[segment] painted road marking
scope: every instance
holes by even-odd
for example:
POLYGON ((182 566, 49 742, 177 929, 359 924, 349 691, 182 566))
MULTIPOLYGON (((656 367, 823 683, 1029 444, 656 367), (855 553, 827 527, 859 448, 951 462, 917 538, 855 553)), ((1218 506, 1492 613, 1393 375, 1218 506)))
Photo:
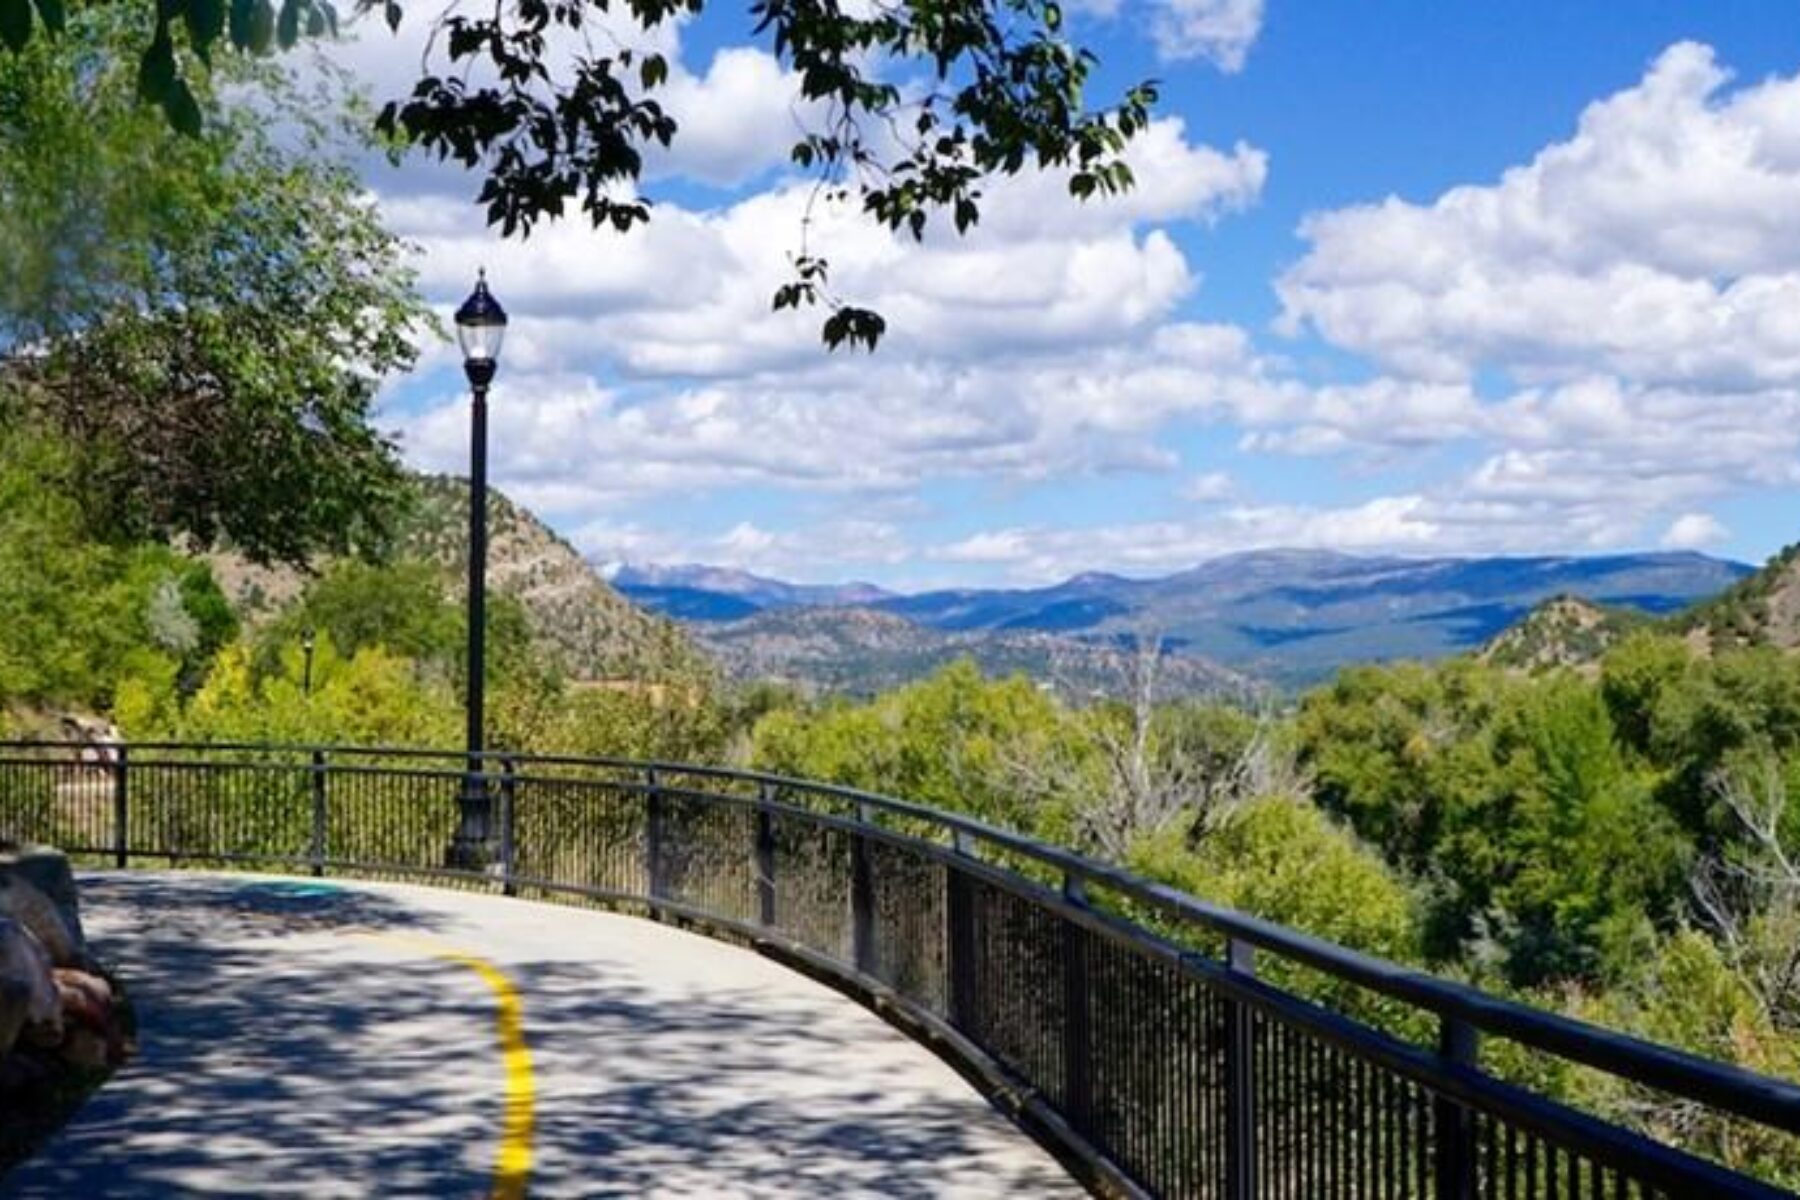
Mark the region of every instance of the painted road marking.
POLYGON ((511 980, 491 962, 448 945, 418 936, 359 930, 361 936, 420 949, 437 958, 463 965, 477 973, 494 993, 497 1003, 496 1021, 504 1073, 504 1102, 501 1134, 495 1160, 491 1200, 523 1200, 532 1163, 534 1120, 534 1086, 530 1053, 524 1035, 522 1002, 511 980))

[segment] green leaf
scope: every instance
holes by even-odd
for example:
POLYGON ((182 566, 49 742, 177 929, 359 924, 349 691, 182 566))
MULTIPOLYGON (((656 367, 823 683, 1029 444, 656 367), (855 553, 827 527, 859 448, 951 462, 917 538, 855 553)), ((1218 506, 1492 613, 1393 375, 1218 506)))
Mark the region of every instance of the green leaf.
POLYGON ((668 65, 665 58, 657 53, 646 56, 640 68, 640 76, 643 88, 648 91, 665 82, 668 76, 668 65))
POLYGON ((0 0, 0 39, 12 52, 22 50, 29 42, 32 30, 31 0, 0 0))
POLYGON ((853 349, 860 345, 873 353, 885 332, 886 322, 880 315, 868 310, 847 306, 836 310, 822 325, 821 336, 827 347, 834 350, 846 343, 853 349))
POLYGON ((66 26, 66 11, 64 0, 37 0, 37 11, 46 30, 53 34, 61 34, 66 26))
POLYGON ((281 9, 276 28, 276 40, 281 49, 291 49, 299 37, 300 0, 285 0, 281 9))
POLYGON ((173 46, 166 26, 160 28, 139 62, 138 93, 142 99, 167 107, 167 101, 177 77, 173 46))
POLYGON ((205 62, 209 59, 210 48, 224 30, 226 19, 226 9, 224 0, 188 0, 183 11, 191 43, 196 54, 205 62))
POLYGON ((275 16, 271 0, 253 0, 248 47, 254 54, 260 55, 267 54, 272 47, 275 30, 275 16))
POLYGON ((202 130, 202 115, 195 96, 185 80, 178 77, 172 81, 163 106, 172 126, 179 132, 189 137, 198 137, 202 130))
POLYGON ((229 12, 229 24, 228 33, 231 44, 239 50, 251 50, 253 15, 257 0, 231 0, 229 12))

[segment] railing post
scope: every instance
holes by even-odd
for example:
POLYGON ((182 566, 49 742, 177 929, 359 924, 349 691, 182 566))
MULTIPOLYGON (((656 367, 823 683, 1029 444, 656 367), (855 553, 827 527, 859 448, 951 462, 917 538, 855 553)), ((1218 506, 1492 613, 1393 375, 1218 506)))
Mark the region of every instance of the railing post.
MULTIPOLYGON (((1249 1005, 1238 999, 1227 999, 1226 1064, 1226 1193, 1230 1200, 1251 1200, 1256 1194, 1256 1117, 1255 1090, 1256 1074, 1253 1015, 1249 1005)), ((1228 966, 1232 971, 1248 976, 1255 976, 1254 947, 1232 938, 1228 943, 1228 966)))
MULTIPOLYGON (((1435 1135, 1436 1197, 1440 1200, 1473 1200, 1476 1194, 1477 1160, 1474 1125, 1470 1111, 1452 1099, 1440 1094, 1433 1097, 1433 1122, 1435 1135)), ((1476 1028, 1460 1018, 1447 1015, 1440 1018, 1439 1053, 1451 1066, 1474 1067, 1478 1061, 1479 1035, 1476 1028)))
POLYGON ((316 877, 324 875, 327 834, 327 755, 323 749, 315 749, 312 754, 311 783, 312 812, 310 854, 311 874, 316 877))
POLYGON ((114 818, 114 855, 116 868, 123 869, 128 866, 129 854, 128 822, 129 816, 128 761, 128 747, 121 745, 116 748, 113 796, 114 818))
MULTIPOLYGON (((1065 1083, 1064 1115, 1078 1133, 1086 1134, 1091 1126, 1091 1080, 1092 1054, 1087 932, 1075 921, 1065 916, 1062 920, 1062 961, 1064 981, 1064 1037, 1063 1044, 1065 1083)), ((1085 909, 1088 904, 1084 881, 1079 875, 1065 871, 1063 881, 1063 897, 1069 904, 1085 909)))
POLYGON ((517 783, 516 760, 511 754, 501 759, 502 773, 500 796, 500 864, 503 895, 511 897, 517 894, 515 881, 516 829, 516 787, 517 783))
POLYGON ((775 843, 773 814, 770 807, 773 799, 771 785, 761 781, 758 785, 754 854, 759 924, 766 928, 773 928, 777 922, 775 876, 775 843))
MULTIPOLYGON (((977 1017, 975 909, 972 879, 953 861, 946 865, 946 929, 947 1017, 952 1026, 973 1037, 977 1017)), ((960 830, 953 832, 953 848, 958 859, 970 853, 967 837, 960 830)))
MULTIPOLYGON (((859 832, 853 836, 851 847, 851 901, 853 961, 857 972, 872 975, 877 971, 877 951, 874 935, 874 903, 872 874, 867 837, 859 832)), ((868 805, 858 805, 857 819, 860 824, 868 824, 873 817, 868 805)))
POLYGON ((660 915, 658 902, 665 898, 667 889, 664 873, 666 822, 666 801, 659 787, 657 770, 653 767, 645 769, 646 835, 646 880, 653 914, 660 915))

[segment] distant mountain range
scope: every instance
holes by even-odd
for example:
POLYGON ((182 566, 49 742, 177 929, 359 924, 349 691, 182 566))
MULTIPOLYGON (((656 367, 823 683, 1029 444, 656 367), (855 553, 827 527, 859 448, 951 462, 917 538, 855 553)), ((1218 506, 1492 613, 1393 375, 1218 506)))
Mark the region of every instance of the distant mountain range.
POLYGON ((693 564, 679 565, 647 565, 621 564, 601 569, 614 587, 642 604, 673 618, 692 621, 730 621, 764 610, 801 607, 871 606, 895 598, 895 594, 872 584, 855 582, 839 585, 799 585, 785 582, 734 569, 693 564))
MULTIPOLYGON (((972 647, 985 638, 1032 634, 1113 647, 1153 634, 1174 652, 1284 685, 1311 683, 1349 662, 1442 656, 1476 649, 1554 596, 1564 595, 1661 616, 1716 595, 1753 572, 1749 566, 1690 552, 1610 555, 1423 559, 1355 556, 1325 551, 1271 550, 1225 556, 1173 575, 1143 580, 1090 572, 1049 587, 1018 589, 954 589, 899 596, 867 584, 802 586, 712 567, 627 567, 611 572, 613 584, 628 598, 687 623, 717 653, 724 642, 755 639, 759 615, 794 609, 861 609, 898 617, 972 647), (734 631, 719 627, 735 622, 753 623, 734 631)), ((752 656, 766 665, 775 663, 774 643, 752 656)), ((883 626, 890 642, 899 627, 883 626)))
MULTIPOLYGON (((729 678, 742 682, 780 681, 811 692, 870 695, 915 681, 959 659, 969 658, 990 678, 1024 674, 1070 699, 1129 695, 1135 678, 1131 654, 1123 647, 1039 632, 945 632, 891 614, 860 607, 787 607, 767 610, 744 619, 693 625, 691 630, 729 678)), ((1244 676, 1199 657, 1165 653, 1159 661, 1153 683, 1158 696, 1200 696, 1247 699, 1265 690, 1244 676)))

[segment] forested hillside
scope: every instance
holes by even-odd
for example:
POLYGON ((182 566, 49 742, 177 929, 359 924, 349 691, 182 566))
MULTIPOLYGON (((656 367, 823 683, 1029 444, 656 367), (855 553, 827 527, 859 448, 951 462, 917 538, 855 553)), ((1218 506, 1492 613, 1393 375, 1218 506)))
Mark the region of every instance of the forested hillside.
POLYGON ((1676 617, 1674 628, 1698 637, 1713 648, 1764 644, 1790 648, 1800 647, 1800 543, 1784 549, 1761 570, 1712 599, 1676 617))
MULTIPOLYGON (((616 593, 565 539, 497 489, 489 489, 488 581, 491 592, 518 600, 540 647, 553 657, 560 670, 575 680, 654 679, 701 670, 704 661, 688 636, 670 621, 646 612, 616 593)), ((394 533, 385 557, 392 561, 414 560, 434 567, 446 591, 460 597, 467 583, 468 488, 465 480, 443 476, 410 476, 398 510, 394 533)), ((244 621, 255 626, 274 618, 302 592, 311 576, 331 568, 329 559, 301 568, 281 565, 260 566, 227 549, 205 555, 244 621)))
MULTIPOLYGON (((1216 901, 1580 1017, 1779 1076, 1800 1072, 1800 801, 1800 656, 1740 620, 1735 641, 1696 642, 1694 618, 1655 624, 1560 601, 1523 634, 1478 657, 1346 669, 1283 713, 1184 700, 1065 705, 1021 682, 986 681, 964 666, 858 705, 778 709, 755 725, 752 750, 759 766, 896 793, 1019 827, 1118 861, 1216 901)), ((1490 1065, 1585 1107, 1793 1186, 1800 1183, 1800 1143, 1657 1107, 1575 1070, 1550 1078, 1501 1044, 1488 1046, 1490 1065)), ((1379 1021, 1380 1007, 1298 977, 1290 982, 1379 1021)), ((1767 583, 1746 587, 1746 605, 1773 594, 1767 583)))
POLYGON ((1575 596, 1559 596, 1545 602, 1482 647, 1477 657, 1494 665, 1532 671, 1561 667, 1589 667, 1631 630, 1651 627, 1653 619, 1633 610, 1598 605, 1575 596))

